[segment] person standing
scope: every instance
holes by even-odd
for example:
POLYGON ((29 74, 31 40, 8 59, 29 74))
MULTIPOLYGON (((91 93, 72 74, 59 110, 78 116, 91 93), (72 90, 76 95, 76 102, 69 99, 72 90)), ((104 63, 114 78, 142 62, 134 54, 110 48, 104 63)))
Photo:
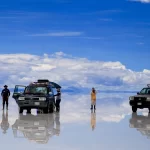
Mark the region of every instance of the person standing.
POLYGON ((96 110, 96 92, 95 88, 92 88, 91 95, 91 110, 93 110, 93 106, 94 106, 94 110, 96 110))
POLYGON ((56 96, 56 103, 55 101, 56 111, 59 112, 60 110, 60 106, 61 98, 61 94, 60 89, 57 89, 57 94, 53 96, 56 96))
POLYGON ((7 85, 5 85, 3 90, 2 90, 1 94, 3 101, 3 111, 5 107, 5 102, 6 104, 6 108, 8 111, 8 102, 10 94, 10 92, 7 85))

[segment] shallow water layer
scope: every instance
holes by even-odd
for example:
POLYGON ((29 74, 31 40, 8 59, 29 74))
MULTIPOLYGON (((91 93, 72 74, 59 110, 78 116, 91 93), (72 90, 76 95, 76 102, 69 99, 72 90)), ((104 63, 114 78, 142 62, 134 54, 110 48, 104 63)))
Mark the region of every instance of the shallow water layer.
POLYGON ((90 107, 90 95, 75 94, 71 94, 71 95, 63 93, 60 113, 46 114, 41 114, 37 115, 35 110, 32 110, 32 114, 26 115, 26 111, 24 111, 23 115, 19 115, 17 106, 14 100, 10 97, 9 104, 9 108, 8 112, 4 111, 0 111, 1 128, 0 133, 0 145, 1 149, 10 150, 10 149, 19 150, 21 149, 24 150, 30 149, 35 150, 51 149, 58 150, 89 150, 93 149, 114 150, 142 150, 140 149, 148 150, 150 146, 150 117, 147 109, 142 110, 138 110, 138 114, 132 114, 131 109, 128 103, 128 97, 133 94, 118 94, 112 93, 106 94, 98 94, 97 104, 95 112, 91 112, 90 107))

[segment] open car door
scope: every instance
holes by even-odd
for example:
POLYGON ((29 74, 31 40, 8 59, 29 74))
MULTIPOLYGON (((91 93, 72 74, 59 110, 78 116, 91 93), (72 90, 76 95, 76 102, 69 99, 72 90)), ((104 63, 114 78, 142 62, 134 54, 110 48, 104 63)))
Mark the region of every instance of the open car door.
POLYGON ((50 86, 51 84, 52 88, 56 88, 57 89, 62 87, 56 83, 52 82, 50 82, 50 86))
POLYGON ((19 99, 18 98, 22 93, 24 93, 24 91, 26 87, 27 86, 20 85, 16 85, 14 91, 13 96, 11 96, 15 99, 19 99))

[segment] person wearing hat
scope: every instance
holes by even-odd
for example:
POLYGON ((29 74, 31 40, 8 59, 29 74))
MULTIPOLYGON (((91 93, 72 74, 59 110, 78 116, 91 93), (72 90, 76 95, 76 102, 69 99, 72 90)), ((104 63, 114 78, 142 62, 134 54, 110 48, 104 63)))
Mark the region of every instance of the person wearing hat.
POLYGON ((2 90, 1 94, 3 101, 3 111, 5 107, 5 103, 6 103, 6 107, 8 111, 8 101, 10 94, 10 92, 8 88, 7 87, 9 86, 5 85, 3 90, 2 90))
POLYGON ((59 87, 57 90, 57 94, 53 96, 56 96, 56 101, 55 105, 56 107, 56 111, 59 112, 60 111, 60 107, 61 97, 61 93, 59 87))

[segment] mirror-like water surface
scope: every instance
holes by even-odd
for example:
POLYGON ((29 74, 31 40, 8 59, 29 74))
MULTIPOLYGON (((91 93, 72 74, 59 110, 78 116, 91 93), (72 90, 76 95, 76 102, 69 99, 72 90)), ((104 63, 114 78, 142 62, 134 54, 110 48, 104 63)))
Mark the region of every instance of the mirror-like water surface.
POLYGON ((128 103, 128 97, 133 94, 112 94, 99 94, 98 96, 96 110, 95 112, 91 112, 90 107, 90 96, 85 94, 86 95, 78 94, 63 94, 63 97, 61 105, 61 109, 59 113, 54 112, 53 114, 39 114, 37 115, 34 109, 31 114, 26 114, 25 110, 22 115, 18 113, 18 109, 16 104, 14 100, 10 97, 9 104, 9 111, 0 111, 1 128, 0 133, 0 145, 2 149, 8 150, 13 149, 18 150, 22 149, 23 150, 30 149, 35 150, 39 149, 70 150, 89 150, 93 149, 114 150, 136 150, 141 149, 148 150, 150 146, 150 116, 147 109, 139 110, 137 114, 133 114, 130 107, 128 103))

